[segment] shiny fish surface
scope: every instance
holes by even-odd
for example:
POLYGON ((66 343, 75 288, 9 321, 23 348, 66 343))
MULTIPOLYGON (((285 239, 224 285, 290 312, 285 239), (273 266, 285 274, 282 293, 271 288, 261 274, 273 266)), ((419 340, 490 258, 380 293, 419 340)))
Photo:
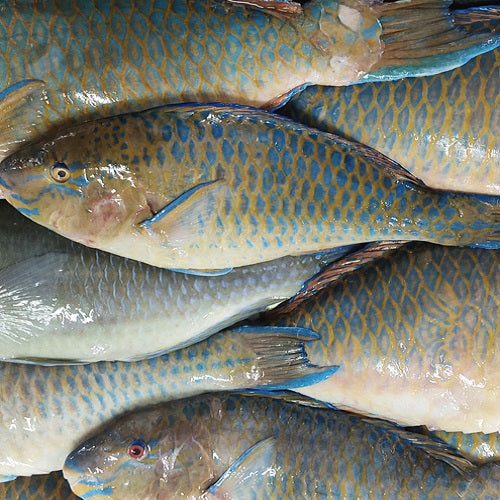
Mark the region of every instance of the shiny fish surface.
POLYGON ((160 267, 201 272, 220 273, 232 268, 270 260, 288 255, 308 254, 336 247, 379 240, 424 240, 451 245, 491 242, 498 245, 500 238, 500 197, 486 203, 474 196, 430 190, 398 165, 371 149, 254 108, 220 105, 172 105, 135 114, 124 115, 79 125, 48 139, 27 146, 0 163, 0 184, 7 201, 36 222, 78 242, 160 267))
POLYGON ((496 498, 500 484, 500 464, 476 468, 441 449, 442 455, 434 452, 436 444, 426 442, 426 438, 386 424, 374 423, 337 411, 304 407, 265 398, 230 395, 205 395, 200 397, 171 403, 131 413, 109 424, 99 434, 80 445, 66 460, 64 474, 77 494, 86 499, 129 499, 232 498, 314 499, 339 498, 450 498, 457 499, 496 498), (449 463, 469 469, 463 475, 449 463))
POLYGON ((286 315, 276 316, 269 315, 263 320, 266 324, 309 328, 321 335, 321 342, 317 342, 309 354, 314 363, 340 365, 339 369, 329 381, 299 390, 305 394, 330 403, 336 406, 391 420, 406 425, 425 425, 437 430, 492 433, 500 431, 500 416, 498 405, 500 394, 500 335, 500 252, 478 249, 452 248, 415 243, 364 267, 324 290, 286 315))
POLYGON ((0 271, 0 358, 41 362, 64 362, 138 359, 194 343, 250 315, 272 307, 298 292, 306 281, 323 267, 326 260, 342 254, 345 250, 325 256, 288 257, 277 261, 239 269, 222 276, 209 277, 188 275, 160 269, 78 245, 38 226, 5 203, 0 207, 0 244, 3 260, 15 261, 0 271), (45 243, 38 245, 38 237, 45 243))
POLYGON ((225 331, 189 348, 145 361, 133 362, 104 362, 82 365, 54 366, 50 367, 15 363, 0 363, 0 474, 7 480, 19 475, 42 474, 61 469, 66 457, 77 444, 106 421, 122 412, 146 405, 208 391, 262 387, 273 388, 285 388, 300 384, 309 384, 320 378, 329 376, 335 368, 317 368, 309 365, 303 351, 303 342, 316 338, 311 333, 287 329, 225 331))
POLYGON ((235 5, 222 0, 145 0, 138 2, 123 0, 65 0, 0 0, 0 91, 27 79, 43 80, 47 83, 46 116, 41 132, 63 122, 81 120, 140 110, 170 102, 202 101, 207 102, 235 102, 261 106, 305 84, 343 85, 369 78, 398 78, 416 74, 431 74, 462 64, 472 57, 499 44, 500 37, 488 28, 467 32, 466 26, 449 14, 449 2, 415 0, 399 3, 393 7, 351 0, 312 0, 304 5, 302 13, 293 17, 281 16, 279 12, 247 7, 260 2, 239 2, 248 5, 235 5), (422 19, 432 21, 434 30, 429 34, 422 19), (407 51, 404 43, 409 38, 417 42, 407 51), (391 26, 395 23, 399 29, 396 37, 391 26))
POLYGON ((0 497, 4 500, 77 500, 78 498, 71 490, 69 485, 60 472, 47 475, 39 475, 28 477, 21 477, 6 483, 0 483, 0 497))
POLYGON ((455 432, 456 433, 449 433, 441 431, 430 432, 430 436, 441 440, 455 449, 462 455, 472 461, 480 463, 493 462, 500 462, 500 433, 497 432, 488 434, 478 433, 471 433, 467 434, 455 432))
POLYGON ((477 57, 460 68, 434 76, 404 79, 397 82, 375 82, 343 88, 311 87, 292 100, 283 112, 299 121, 368 145, 399 162, 428 185, 439 189, 500 194, 500 75, 500 50, 495 50, 477 57))

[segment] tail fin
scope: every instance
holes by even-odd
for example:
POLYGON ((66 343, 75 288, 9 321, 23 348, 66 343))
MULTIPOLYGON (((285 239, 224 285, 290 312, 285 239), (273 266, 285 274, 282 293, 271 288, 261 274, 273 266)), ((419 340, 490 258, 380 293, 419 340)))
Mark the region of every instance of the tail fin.
POLYGON ((383 55, 378 65, 365 76, 362 81, 373 81, 390 80, 412 76, 425 76, 450 70, 460 66, 479 54, 492 50, 500 45, 500 35, 497 30, 491 28, 490 21, 496 22, 499 16, 499 9, 482 10, 482 22, 484 29, 477 29, 477 16, 470 17, 468 22, 463 10, 456 17, 450 9, 451 0, 403 0, 384 4, 374 7, 379 13, 383 31, 382 38, 384 49, 383 55), (474 28, 468 30, 468 26, 474 17, 474 28))
POLYGON ((252 362, 257 373, 256 379, 257 385, 249 383, 247 388, 255 387, 269 390, 286 390, 315 384, 330 377, 337 370, 338 366, 319 367, 311 364, 304 347, 305 342, 319 340, 319 335, 308 329, 295 327, 253 326, 245 326, 231 330, 239 336, 242 343, 254 353, 255 358, 252 362))

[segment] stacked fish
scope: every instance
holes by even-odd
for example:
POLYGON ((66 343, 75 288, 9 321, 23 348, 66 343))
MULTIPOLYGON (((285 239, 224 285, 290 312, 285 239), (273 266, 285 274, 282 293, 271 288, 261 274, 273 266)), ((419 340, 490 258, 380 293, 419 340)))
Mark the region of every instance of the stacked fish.
POLYGON ((0 2, 0 193, 9 203, 0 205, 0 469, 1 498, 99 498, 103 499, 218 498, 497 498, 500 487, 500 124, 500 8, 495 6, 451 10, 447 0, 404 0, 386 4, 349 0, 143 0, 0 2))

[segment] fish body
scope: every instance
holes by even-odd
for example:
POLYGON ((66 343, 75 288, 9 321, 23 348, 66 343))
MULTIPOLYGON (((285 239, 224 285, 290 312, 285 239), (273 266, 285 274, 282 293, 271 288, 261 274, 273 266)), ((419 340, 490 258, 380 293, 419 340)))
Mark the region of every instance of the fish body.
POLYGON ((382 240, 423 240, 450 245, 474 244, 492 240, 497 245, 500 231, 499 197, 487 204, 473 196, 430 190, 398 165, 373 150, 261 110, 237 106, 192 104, 168 106, 79 125, 48 139, 24 147, 0 163, 0 184, 6 199, 25 215, 67 237, 81 243, 160 267, 201 272, 216 272, 290 255, 307 254, 347 245, 382 240))
POLYGON ((463 460, 449 455, 444 447, 442 455, 433 454, 435 443, 424 442, 426 438, 390 425, 370 422, 338 411, 306 407, 260 397, 229 395, 205 395, 201 397, 178 401, 128 414, 110 423, 96 436, 81 444, 66 460, 64 472, 74 491, 83 498, 109 499, 114 498, 142 499, 171 498, 268 498, 284 499, 317 498, 402 498, 494 498, 500 485, 500 466, 496 464, 481 468, 471 467, 468 475, 459 471, 463 460), (458 466, 458 471, 450 463, 458 466))
POLYGON ((478 433, 470 433, 466 434, 457 432, 453 433, 449 433, 442 431, 433 431, 429 435, 442 441, 457 450, 458 453, 477 463, 496 462, 500 462, 500 433, 496 432, 488 434, 478 433))
POLYGON ((55 0, 15 1, 2 0, 0 4, 0 91, 25 80, 35 79, 47 82, 45 117, 38 130, 43 132, 63 123, 140 110, 170 102, 237 102, 259 106, 272 103, 297 88, 309 84, 345 85, 369 78, 399 78, 415 74, 439 72, 464 63, 471 57, 495 47, 500 43, 498 34, 488 29, 468 33, 449 11, 449 1, 434 1, 429 4, 421 1, 401 2, 393 7, 352 0, 311 0, 294 16, 283 15, 278 2, 270 9, 265 9, 265 2, 233 2, 221 0, 172 0, 132 2, 125 0, 82 1, 70 0, 62 3, 55 0), (415 42, 409 50, 402 43, 409 37, 415 42), (433 22, 433 32, 428 32, 424 19, 433 22), (394 36, 393 23, 398 26, 398 34, 394 36), (260 3, 263 9, 253 8, 260 3))
POLYGON ((285 329, 245 329, 219 334, 188 348, 156 358, 135 362, 104 362, 81 365, 45 366, 16 363, 0 363, 0 439, 2 446, 0 453, 0 474, 7 480, 19 475, 45 474, 62 468, 65 458, 82 439, 111 418, 125 411, 150 404, 208 391, 262 387, 271 389, 311 383, 318 378, 329 376, 335 369, 312 367, 304 356, 303 342, 317 338, 311 332, 285 329))
POLYGON ((28 477, 21 477, 6 483, 0 483, 0 497, 4 500, 77 500, 78 498, 71 490, 69 485, 60 472, 47 475, 40 475, 28 477))
POLYGON ((315 364, 338 364, 339 369, 329 381, 299 390, 304 394, 332 404, 337 407, 391 420, 404 425, 425 425, 436 430, 491 433, 500 431, 500 414, 498 410, 500 383, 499 357, 500 305, 500 252, 477 249, 444 247, 425 244, 409 245, 354 272, 321 292, 286 315, 267 315, 259 324, 310 328, 322 337, 309 354, 315 364))
POLYGON ((500 195, 500 75, 500 50, 494 50, 470 61, 460 68, 433 76, 403 79, 397 82, 375 82, 342 88, 310 87, 291 101, 282 112, 302 122, 370 146, 398 162, 431 187, 439 189, 484 193, 500 195))
POLYGON ((288 257, 282 260, 237 269, 227 274, 209 277, 177 273, 111 255, 76 244, 36 225, 5 203, 0 208, 0 244, 3 262, 8 263, 0 272, 0 358, 38 362, 80 362, 139 359, 194 343, 250 315, 271 308, 298 292, 306 281, 321 270, 325 262, 343 254, 346 250, 322 256, 288 257))

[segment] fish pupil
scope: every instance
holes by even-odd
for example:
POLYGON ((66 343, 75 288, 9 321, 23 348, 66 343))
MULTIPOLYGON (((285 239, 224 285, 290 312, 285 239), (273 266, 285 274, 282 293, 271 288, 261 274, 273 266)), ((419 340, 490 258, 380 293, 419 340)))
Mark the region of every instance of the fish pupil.
POLYGON ((145 452, 145 446, 141 444, 135 443, 128 447, 128 453, 130 457, 138 459, 143 457, 145 452))

